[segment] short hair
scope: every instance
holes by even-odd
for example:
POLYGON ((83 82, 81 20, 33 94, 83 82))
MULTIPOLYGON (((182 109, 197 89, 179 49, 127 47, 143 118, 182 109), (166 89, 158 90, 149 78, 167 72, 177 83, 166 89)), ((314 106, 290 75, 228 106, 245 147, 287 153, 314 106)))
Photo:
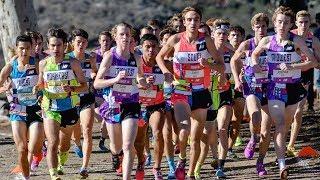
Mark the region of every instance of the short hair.
POLYGON ((296 19, 299 17, 308 17, 311 22, 311 15, 308 11, 304 10, 300 10, 302 11, 298 11, 296 15, 296 19))
POLYGON ((320 12, 318 13, 316 13, 315 18, 316 22, 319 23, 320 23, 320 12))
POLYGON ((191 11, 193 11, 197 13, 200 17, 201 20, 202 18, 202 12, 201 11, 198 7, 194 6, 189 7, 191 6, 184 8, 181 13, 184 20, 186 14, 191 11))
POLYGON ((202 22, 201 21, 199 29, 200 28, 207 28, 209 35, 211 34, 211 29, 210 28, 206 23, 202 22))
POLYGON ((156 26, 160 28, 161 24, 160 23, 157 19, 152 19, 148 21, 147 24, 149 26, 156 26))
POLYGON ((146 34, 142 36, 140 40, 140 42, 141 46, 144 42, 145 41, 149 40, 150 41, 155 41, 158 45, 159 41, 158 38, 153 34, 146 34))
POLYGON ((115 38, 117 33, 117 28, 120 26, 122 26, 130 29, 131 35, 132 33, 132 26, 129 24, 125 22, 120 22, 122 23, 117 24, 112 28, 111 33, 112 37, 115 38))
POLYGON ((230 26, 230 22, 228 20, 224 19, 216 19, 213 23, 213 28, 214 30, 222 28, 223 29, 229 30, 230 26))
POLYGON ((239 25, 234 25, 236 26, 231 26, 229 31, 232 32, 230 31, 235 31, 240 33, 244 38, 245 36, 245 29, 239 25))
POLYGON ((68 35, 63 29, 59 28, 50 28, 47 33, 47 42, 49 42, 49 39, 53 37, 57 38, 62 39, 63 43, 67 43, 68 41, 68 35))
POLYGON ((251 26, 253 26, 258 23, 265 22, 266 22, 266 25, 269 26, 269 19, 267 14, 263 13, 258 13, 254 15, 251 20, 251 26))
POLYGON ((215 18, 211 18, 207 20, 206 23, 209 27, 213 26, 213 24, 215 20, 215 18))
POLYGON ((275 21, 278 14, 282 14, 286 16, 290 17, 290 22, 293 23, 294 23, 295 19, 295 17, 294 13, 290 7, 281 6, 277 8, 273 14, 272 19, 272 21, 275 21))
POLYGON ((182 22, 183 21, 182 18, 182 14, 180 13, 176 13, 178 14, 174 14, 167 22, 167 25, 172 26, 173 22, 179 21, 182 22))
POLYGON ((17 46, 19 42, 30 42, 28 43, 32 44, 32 38, 30 36, 23 34, 24 35, 19 35, 16 39, 16 46, 17 46))
POLYGON ((30 37, 34 40, 37 41, 39 38, 38 32, 34 31, 26 31, 25 30, 24 35, 26 35, 30 37))
POLYGON ((171 28, 166 28, 162 30, 159 34, 160 40, 162 41, 165 34, 168 34, 173 35, 177 33, 176 31, 171 28))
POLYGON ((104 35, 110 38, 111 39, 112 39, 111 34, 108 30, 103 30, 105 31, 101 31, 99 34, 99 38, 104 35))
POLYGON ((153 32, 153 28, 149 25, 145 26, 140 29, 140 35, 142 31, 144 29, 145 29, 149 31, 153 32))
POLYGON ((87 32, 84 30, 80 28, 78 29, 76 29, 71 32, 71 35, 73 40, 78 36, 82 37, 88 40, 89 36, 87 32))

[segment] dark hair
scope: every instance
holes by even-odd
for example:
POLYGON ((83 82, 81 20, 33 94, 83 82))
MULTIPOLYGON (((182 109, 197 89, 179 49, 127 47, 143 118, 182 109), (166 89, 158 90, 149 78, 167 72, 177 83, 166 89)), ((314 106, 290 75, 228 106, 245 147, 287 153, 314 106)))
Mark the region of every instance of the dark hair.
POLYGON ((236 26, 231 26, 230 31, 230 32, 233 31, 240 32, 240 33, 244 38, 245 36, 245 32, 244 28, 239 25, 234 25, 236 26))
POLYGON ((32 44, 32 38, 30 36, 23 34, 24 35, 19 35, 16 39, 16 46, 17 46, 19 42, 30 42, 28 43, 32 44))
POLYGON ((177 33, 176 31, 171 28, 167 28, 163 29, 159 34, 160 38, 161 41, 166 33, 167 34, 173 35, 177 33))
POLYGON ((147 25, 150 26, 156 26, 160 28, 161 27, 161 23, 156 19, 152 19, 148 21, 147 25))
POLYGON ((68 38, 67 40, 68 36, 67 34, 63 29, 59 28, 50 28, 47 33, 47 42, 49 42, 49 40, 52 36, 53 37, 57 38, 62 39, 63 43, 67 43, 68 41, 67 42, 68 38))
POLYGON ((318 14, 317 12, 315 18, 316 22, 318 22, 319 24, 320 20, 320 12, 318 14))
POLYGON ((158 45, 159 42, 157 37, 153 34, 146 34, 142 36, 140 40, 140 44, 143 44, 143 42, 148 40, 151 41, 155 41, 158 45))
POLYGON ((80 28, 81 29, 76 29, 72 31, 71 36, 72 34, 72 38, 73 40, 77 37, 75 36, 80 36, 88 40, 89 35, 88 34, 86 31, 80 28))
POLYGON ((34 31, 33 31, 27 30, 29 31, 25 31, 24 34, 25 35, 29 36, 30 37, 34 40, 36 41, 40 38, 38 34, 40 34, 38 32, 34 31))
POLYGON ((105 30, 99 33, 99 39, 100 37, 100 36, 104 35, 110 38, 111 40, 112 38, 111 33, 107 30, 105 30))

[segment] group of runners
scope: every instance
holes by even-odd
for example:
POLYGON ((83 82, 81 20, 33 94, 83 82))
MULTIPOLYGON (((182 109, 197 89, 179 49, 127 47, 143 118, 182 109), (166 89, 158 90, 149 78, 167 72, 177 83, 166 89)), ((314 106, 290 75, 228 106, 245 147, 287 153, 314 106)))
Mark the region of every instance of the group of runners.
POLYGON ((152 135, 154 160, 152 172, 156 180, 165 178, 161 170, 162 157, 165 153, 169 171, 165 173, 168 179, 201 179, 201 168, 211 148, 212 165, 217 178, 226 178, 224 166, 227 157, 237 160, 237 156, 232 150, 240 130, 240 124, 246 111, 249 117, 251 137, 244 150, 244 156, 248 159, 253 159, 257 143, 259 147, 256 165, 256 174, 261 177, 268 174, 263 161, 269 148, 272 133, 280 179, 287 179, 289 172, 285 162, 285 155, 295 155, 296 151, 294 145, 301 125, 303 108, 306 101, 307 90, 313 79, 312 72, 320 59, 320 42, 308 31, 312 16, 306 11, 300 11, 295 15, 290 8, 281 6, 275 10, 271 20, 266 13, 255 14, 250 21, 254 34, 252 38, 245 40, 245 32, 241 26, 233 25, 226 19, 212 18, 203 23, 201 11, 195 7, 187 7, 179 14, 174 15, 163 30, 156 20, 149 21, 147 26, 141 28, 139 35, 128 23, 121 23, 114 26, 111 31, 104 31, 99 34, 99 47, 92 51, 87 50, 89 34, 83 29, 75 29, 68 35, 64 30, 57 28, 49 29, 46 36, 47 50, 43 51, 42 44, 44 40, 40 33, 29 32, 16 38, 16 48, 9 61, 1 71, 0 80, 1 89, 5 90, 10 104, 10 117, 13 135, 18 154, 18 163, 21 170, 19 179, 30 179, 30 171, 35 171, 45 154, 51 180, 61 179, 67 162, 72 139, 75 143, 76 152, 83 159, 79 174, 85 178, 89 176, 88 168, 92 150, 92 132, 94 119, 102 120, 102 137, 99 143, 100 149, 107 150, 104 144, 107 130, 110 141, 110 151, 112 155, 112 165, 115 173, 125 179, 130 179, 135 157, 137 155, 136 179, 144 179, 145 165, 151 163, 148 129, 150 127, 152 135), (267 28, 273 22, 275 34, 267 37, 267 28), (286 137, 291 128, 290 142, 286 146, 286 137), (175 163, 174 154, 179 151, 178 161, 175 163), (275 126, 275 131, 271 133, 271 126, 275 126), (186 151, 189 143, 191 152, 186 151), (298 29, 291 30, 295 24, 298 29), (80 139, 82 134, 83 139, 82 146, 80 139))

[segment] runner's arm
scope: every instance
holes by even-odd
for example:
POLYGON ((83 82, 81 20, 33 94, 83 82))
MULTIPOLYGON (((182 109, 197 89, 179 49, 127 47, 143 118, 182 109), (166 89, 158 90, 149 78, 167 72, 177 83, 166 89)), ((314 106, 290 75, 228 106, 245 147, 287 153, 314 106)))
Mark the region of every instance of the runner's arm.
POLYGON ((111 53, 112 52, 108 51, 104 53, 102 62, 101 63, 96 77, 94 81, 94 88, 97 89, 103 89, 103 88, 111 86, 119 81, 116 77, 109 79, 104 79, 105 75, 109 69, 112 63, 112 58, 111 53))
POLYGON ((0 87, 2 87, 7 79, 8 79, 12 70, 12 67, 10 63, 9 63, 7 64, 3 67, 3 68, 0 73, 0 87))
POLYGON ((292 68, 295 69, 302 69, 300 70, 304 71, 317 66, 317 61, 311 50, 308 48, 304 39, 300 37, 296 36, 294 40, 295 43, 300 50, 307 56, 308 60, 308 61, 300 63, 292 64, 291 65, 292 68))
POLYGON ((164 57, 174 49, 174 45, 178 42, 178 35, 176 34, 177 35, 172 35, 168 40, 166 44, 162 47, 156 58, 156 61, 159 67, 163 73, 163 74, 170 73, 171 73, 169 69, 166 67, 164 57))
POLYGON ((231 69, 235 82, 240 82, 240 80, 239 76, 241 72, 239 72, 239 69, 241 69, 243 67, 243 63, 241 62, 241 58, 244 54, 245 56, 245 50, 247 45, 246 41, 240 44, 238 48, 235 52, 231 59, 230 63, 231 69), (240 68, 238 67, 242 67, 240 68))
POLYGON ((225 70, 225 66, 222 54, 218 52, 218 51, 212 39, 208 36, 207 35, 206 40, 207 49, 210 54, 213 58, 215 62, 213 65, 213 63, 209 63, 210 68, 222 74, 224 74, 225 70))
POLYGON ((269 37, 266 37, 262 38, 258 45, 254 50, 252 53, 251 58, 252 63, 252 67, 255 69, 254 67, 258 67, 256 66, 259 65, 260 62, 259 61, 260 54, 264 51, 268 49, 269 41, 269 37))
POLYGON ((135 52, 135 57, 137 64, 138 72, 137 77, 137 81, 140 89, 141 87, 144 88, 148 88, 152 85, 146 82, 146 77, 145 79, 144 74, 141 63, 141 59, 139 55, 136 53, 135 52))
POLYGON ((75 92, 84 92, 88 90, 87 82, 86 81, 84 74, 82 70, 80 62, 77 60, 73 59, 71 63, 71 67, 75 74, 77 80, 80 85, 81 86, 71 86, 72 91, 75 92))

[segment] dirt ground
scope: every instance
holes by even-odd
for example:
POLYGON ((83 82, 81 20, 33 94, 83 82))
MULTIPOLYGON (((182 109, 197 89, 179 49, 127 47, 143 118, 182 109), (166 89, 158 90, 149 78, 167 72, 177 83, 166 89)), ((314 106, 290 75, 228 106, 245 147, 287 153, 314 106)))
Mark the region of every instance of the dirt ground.
MULTIPOLYGON (((5 121, 0 121, 0 170, 1 180, 13 179, 14 175, 10 175, 10 171, 15 167, 17 159, 17 153, 10 132, 10 125, 5 121)), ((89 179, 120 179, 111 169, 111 154, 101 152, 98 147, 99 135, 99 123, 94 123, 94 143, 93 152, 89 168, 90 172, 89 179)), ((225 165, 226 167, 226 174, 228 179, 259 179, 256 173, 255 165, 257 157, 257 153, 255 153, 254 160, 246 160, 243 154, 245 143, 241 146, 237 147, 234 149, 239 158, 238 160, 232 160, 228 159, 225 165)), ((315 113, 305 114, 303 120, 303 125, 295 148, 300 149, 305 146, 311 146, 319 151, 320 151, 320 111, 316 111, 315 113)), ((290 174, 289 179, 320 179, 320 158, 313 159, 287 158, 286 161, 290 168, 290 174)), ((66 174, 61 177, 64 179, 80 179, 78 172, 81 165, 81 159, 76 156, 71 148, 70 157, 65 167, 66 174)), ((270 146, 265 162, 268 174, 264 179, 278 179, 278 167, 274 165, 275 157, 273 142, 270 146)), ((40 165, 38 170, 31 177, 31 179, 40 180, 49 179, 46 162, 44 159, 40 165)), ((208 157, 201 173, 202 179, 214 179, 214 171, 209 164, 210 158, 208 157)), ((248 124, 242 124, 241 136, 246 143, 248 141, 249 133, 248 124)), ((146 167, 146 179, 153 179, 152 172, 152 167, 146 167)), ((165 178, 168 170, 166 161, 164 156, 162 172, 165 178)), ((132 178, 134 178, 135 168, 132 172, 132 178)))

